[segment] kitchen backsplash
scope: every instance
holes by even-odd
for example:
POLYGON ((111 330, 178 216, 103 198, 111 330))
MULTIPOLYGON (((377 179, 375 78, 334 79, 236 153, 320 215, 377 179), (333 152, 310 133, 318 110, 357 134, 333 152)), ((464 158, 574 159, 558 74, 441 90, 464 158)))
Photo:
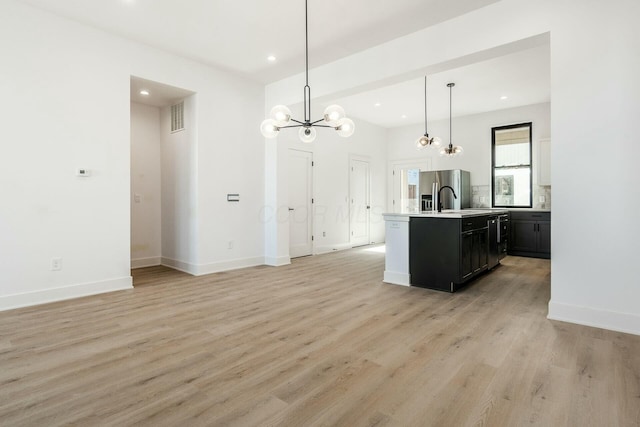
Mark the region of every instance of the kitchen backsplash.
MULTIPOLYGON (((489 208, 491 204, 491 199, 490 186, 486 185, 481 185, 477 186, 472 186, 472 208, 489 208)), ((551 209, 551 186, 534 186, 533 193, 533 209, 551 209), (541 196, 544 196, 544 202, 541 202, 541 196)))
POLYGON ((533 193, 533 200, 534 208, 539 209, 551 209, 551 186, 534 186, 533 193), (544 196, 544 202, 540 202, 540 196, 544 196))

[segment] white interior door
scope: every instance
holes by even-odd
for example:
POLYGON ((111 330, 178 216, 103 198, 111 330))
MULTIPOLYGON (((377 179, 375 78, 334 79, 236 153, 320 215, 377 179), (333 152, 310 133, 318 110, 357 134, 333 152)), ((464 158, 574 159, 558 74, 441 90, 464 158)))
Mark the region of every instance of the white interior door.
POLYGON ((304 151, 289 149, 288 181, 289 191, 289 229, 290 233, 289 244, 290 258, 311 255, 313 250, 312 229, 312 181, 313 177, 312 168, 312 153, 304 151))
POLYGON ((351 159, 350 164, 350 223, 351 237, 350 242, 352 246, 366 245, 370 243, 370 183, 369 163, 367 161, 351 159))

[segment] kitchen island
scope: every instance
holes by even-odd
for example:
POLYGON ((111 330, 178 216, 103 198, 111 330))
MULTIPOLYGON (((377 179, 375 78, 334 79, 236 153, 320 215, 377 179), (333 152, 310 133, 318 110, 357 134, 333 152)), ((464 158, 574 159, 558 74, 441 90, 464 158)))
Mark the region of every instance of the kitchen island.
POLYGON ((500 217, 504 218, 508 211, 495 209, 466 209, 414 214, 384 214, 386 235, 386 248, 384 282, 407 286, 419 286, 451 292, 456 291, 479 274, 497 265, 500 256, 506 252, 506 234, 503 227, 499 222, 500 217))

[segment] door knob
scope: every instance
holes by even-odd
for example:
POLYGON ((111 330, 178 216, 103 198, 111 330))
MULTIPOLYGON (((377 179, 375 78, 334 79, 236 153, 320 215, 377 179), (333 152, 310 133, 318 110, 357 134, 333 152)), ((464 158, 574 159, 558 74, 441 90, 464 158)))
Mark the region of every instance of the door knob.
POLYGON ((294 208, 290 208, 289 206, 288 210, 290 211, 294 211, 294 208))

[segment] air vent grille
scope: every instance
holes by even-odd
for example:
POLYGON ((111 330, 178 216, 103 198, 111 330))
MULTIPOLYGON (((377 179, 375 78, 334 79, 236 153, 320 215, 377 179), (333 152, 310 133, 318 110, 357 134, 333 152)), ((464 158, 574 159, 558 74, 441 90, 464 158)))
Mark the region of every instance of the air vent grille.
POLYGON ((171 106, 171 132, 175 132, 179 131, 184 130, 184 101, 179 103, 171 106))

